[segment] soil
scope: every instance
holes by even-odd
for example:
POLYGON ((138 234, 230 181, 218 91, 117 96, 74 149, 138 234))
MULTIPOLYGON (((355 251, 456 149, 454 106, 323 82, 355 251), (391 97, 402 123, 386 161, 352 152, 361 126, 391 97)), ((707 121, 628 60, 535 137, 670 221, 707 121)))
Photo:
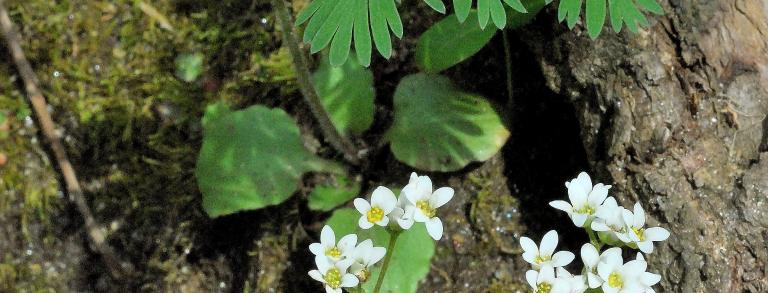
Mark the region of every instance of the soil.
MULTIPOLYGON (((299 123, 307 145, 327 159, 341 159, 324 141, 296 88, 288 54, 281 44, 268 1, 213 1, 171 0, 147 1, 159 14, 146 13, 136 1, 5 1, 25 40, 23 46, 38 75, 97 220, 120 255, 133 264, 141 274, 124 283, 111 279, 99 258, 88 247, 80 217, 63 192, 46 147, 39 136, 10 58, 0 62, 0 110, 9 117, 5 136, 0 132, 0 153, 7 157, 0 174, 0 292, 315 292, 323 289, 305 275, 313 266, 307 246, 317 240, 322 223, 331 214, 309 211, 305 200, 319 174, 308 175, 296 196, 278 206, 209 220, 203 211, 193 172, 201 138, 200 118, 206 105, 222 99, 238 108, 258 104, 285 109, 299 123), (203 53, 206 71, 201 79, 188 84, 175 76, 174 58, 186 53, 203 53)), ((444 73, 464 89, 484 95, 493 102, 513 134, 500 153, 489 160, 452 173, 428 173, 437 184, 455 187, 457 195, 444 210, 445 236, 439 241, 430 274, 420 285, 420 292, 527 292, 524 274, 528 267, 520 256, 519 238, 524 235, 537 239, 552 228, 560 231, 562 247, 576 252, 587 236, 546 203, 566 196, 564 182, 586 170, 598 181, 614 185, 612 192, 626 207, 639 200, 648 212, 651 224, 665 226, 674 235, 649 256, 650 267, 662 275, 661 291, 690 292, 723 291, 768 292, 768 129, 768 4, 759 0, 721 1, 662 0, 667 16, 652 16, 652 27, 636 34, 607 32, 595 42, 588 39, 581 25, 571 32, 556 21, 553 7, 543 10, 530 26, 507 32, 512 50, 513 101, 506 94, 503 40, 500 33, 474 57, 444 73)), ((394 159, 387 147, 377 148, 391 121, 392 94, 400 78, 418 71, 412 60, 417 36, 442 17, 415 1, 403 15, 406 36, 396 42, 392 59, 374 58, 372 66, 377 90, 375 123, 356 143, 370 147, 369 163, 360 169, 365 195, 377 185, 402 186, 412 170, 394 159)))

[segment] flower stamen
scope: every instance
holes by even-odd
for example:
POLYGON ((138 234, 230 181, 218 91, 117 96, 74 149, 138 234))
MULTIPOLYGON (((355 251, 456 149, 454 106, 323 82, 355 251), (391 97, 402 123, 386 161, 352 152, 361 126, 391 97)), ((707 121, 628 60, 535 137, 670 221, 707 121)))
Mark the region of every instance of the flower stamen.
POLYGON ((381 208, 377 207, 372 207, 367 213, 367 220, 371 223, 376 223, 382 220, 384 216, 384 212, 381 208))
POLYGON ((327 272, 324 277, 324 279, 327 285, 335 289, 340 287, 341 286, 342 276, 340 270, 337 268, 332 268, 327 271, 327 272))
POLYGON ((637 228, 633 227, 632 229, 635 234, 637 235, 640 240, 641 241, 645 241, 644 230, 646 229, 641 228, 637 228))
POLYGON ((340 250, 336 247, 329 248, 331 249, 326 250, 326 256, 328 256, 332 258, 339 258, 341 255, 342 254, 340 250))
POLYGON ((608 280, 608 285, 614 288, 618 288, 619 289, 623 287, 624 285, 624 283, 620 275, 614 272, 610 274, 608 280))
POLYGON ((421 201, 417 201, 416 206, 426 217, 430 218, 434 217, 436 213, 436 209, 431 207, 431 206, 428 201, 424 200, 419 200, 421 201))
POLYGON ((551 289, 552 289, 552 285, 546 282, 541 282, 543 283, 538 284, 537 288, 537 292, 540 293, 550 293, 551 289))

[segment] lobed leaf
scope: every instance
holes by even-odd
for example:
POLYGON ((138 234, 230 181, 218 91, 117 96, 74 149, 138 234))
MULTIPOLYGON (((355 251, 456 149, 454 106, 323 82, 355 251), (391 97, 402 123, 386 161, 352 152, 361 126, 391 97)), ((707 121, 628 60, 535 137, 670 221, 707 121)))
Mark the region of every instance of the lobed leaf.
POLYGON ((297 125, 285 112, 279 109, 270 109, 263 106, 254 106, 238 111, 229 111, 224 104, 219 103, 208 107, 203 122, 203 142, 197 162, 195 173, 198 185, 203 195, 203 208, 211 218, 246 210, 257 209, 283 202, 294 193, 301 177, 306 171, 328 171, 339 172, 339 167, 333 163, 316 157, 303 147, 297 125))
POLYGON ((458 90, 448 78, 439 75, 419 73, 405 77, 397 87, 394 97, 394 122, 387 134, 392 152, 398 160, 412 167, 428 171, 456 171, 475 161, 485 161, 498 152, 509 137, 509 133, 489 102, 483 97, 458 90))
MULTIPOLYGON (((658 4, 657 0, 586 0, 586 11, 585 15, 586 26, 588 33, 591 38, 596 38, 600 34, 605 23, 607 14, 610 13, 610 20, 613 31, 620 32, 623 26, 627 26, 631 32, 636 32, 640 26, 649 26, 648 21, 643 12, 646 11, 658 15, 663 14, 663 10, 662 6, 658 4)), ((565 20, 569 28, 573 28, 578 20, 584 0, 561 0, 558 9, 558 18, 561 22, 565 20)))
POLYGON ((472 56, 485 46, 492 38, 496 34, 496 29, 482 29, 472 22, 477 18, 477 12, 472 10, 468 16, 469 22, 459 22, 457 17, 449 16, 436 23, 420 36, 416 48, 415 56, 416 62, 423 70, 427 72, 436 73, 453 66, 472 56))
POLYGON ((361 66, 356 60, 349 59, 342 66, 334 67, 329 64, 328 58, 324 58, 320 66, 312 76, 312 81, 320 97, 322 105, 330 115, 331 121, 335 128, 344 135, 351 134, 360 134, 369 128, 373 121, 374 115, 374 103, 375 91, 373 83, 373 75, 370 70, 361 66))

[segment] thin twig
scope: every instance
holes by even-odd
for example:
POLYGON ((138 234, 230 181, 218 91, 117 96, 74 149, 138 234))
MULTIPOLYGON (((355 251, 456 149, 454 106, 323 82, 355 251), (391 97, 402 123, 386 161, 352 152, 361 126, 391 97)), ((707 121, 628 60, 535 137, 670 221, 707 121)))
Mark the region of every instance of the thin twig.
POLYGON ((291 18, 291 14, 285 4, 284 0, 273 0, 274 9, 281 27, 283 35, 283 40, 289 49, 297 75, 297 80, 300 90, 317 121, 325 137, 336 150, 343 154, 344 158, 350 163, 357 166, 360 162, 356 148, 347 138, 341 135, 333 125, 328 114, 323 107, 319 97, 314 87, 311 82, 308 64, 301 51, 298 40, 295 34, 291 18))
POLYGON ((55 125, 48 110, 45 99, 37 85, 38 80, 20 45, 20 37, 13 24, 6 9, 4 0, 0 0, 0 25, 8 48, 19 73, 23 80, 29 103, 31 104, 43 133, 49 143, 62 174, 70 198, 75 204, 78 211, 84 219, 86 234, 93 250, 101 256, 110 273, 116 280, 132 275, 133 270, 129 263, 123 264, 116 255, 113 249, 106 243, 104 234, 99 228, 86 201, 75 172, 68 158, 64 147, 55 130, 55 125))

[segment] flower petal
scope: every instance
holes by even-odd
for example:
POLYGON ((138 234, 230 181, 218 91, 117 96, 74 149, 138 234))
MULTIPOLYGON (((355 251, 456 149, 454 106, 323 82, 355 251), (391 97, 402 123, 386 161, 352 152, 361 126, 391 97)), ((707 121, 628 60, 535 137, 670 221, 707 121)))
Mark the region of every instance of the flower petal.
POLYGON ((521 237, 520 240, 520 244, 524 251, 525 252, 535 252, 537 255, 539 251, 538 247, 533 240, 527 237, 521 237))
POLYGON ((367 219, 365 215, 359 218, 358 224, 360 228, 365 229, 370 229, 372 226, 373 228, 373 223, 370 223, 367 219))
POLYGON ((573 213, 571 214, 571 218, 575 226, 576 225, 578 227, 583 227, 585 223, 589 216, 587 214, 573 213))
POLYGON ((649 254, 653 252, 654 246, 653 248, 653 243, 650 241, 642 241, 638 242, 634 242, 637 244, 639 250, 643 252, 644 253, 649 254))
POLYGON ((588 174, 582 171, 578 176, 569 183, 568 188, 568 194, 570 202, 574 206, 580 206, 587 202, 589 192, 592 190, 592 185, 591 180, 588 174))
POLYGON ((326 225, 322 228, 320 238, 322 246, 327 248, 334 247, 336 244, 335 235, 333 229, 328 225, 326 225))
POLYGON ((425 215, 424 214, 421 210, 415 208, 413 218, 415 222, 426 222, 430 220, 430 218, 425 215))
POLYGON ((653 227, 645 230, 644 235, 646 239, 657 242, 666 240, 670 236, 670 232, 667 230, 661 227, 653 227))
POLYGON ((355 207, 358 211, 359 212, 364 215, 371 209, 371 206, 369 202, 364 199, 360 198, 356 198, 353 202, 353 203, 355 207))
POLYGON ((340 287, 347 287, 345 288, 353 287, 357 286, 359 282, 358 278, 351 274, 345 274, 342 278, 340 287))
POLYGON ((608 195, 609 190, 611 186, 602 184, 603 183, 597 183, 592 189, 588 197, 588 202, 590 206, 595 207, 599 206, 604 202, 608 195))
MULTIPOLYGON (((634 206, 634 217, 632 222, 631 223, 633 226, 639 228, 644 226, 645 224, 645 220, 646 218, 645 213, 640 203, 636 202, 634 206)), ((627 222, 628 224, 631 222, 627 222)))
POLYGON ((317 281, 324 282, 324 279, 322 274, 317 270, 312 270, 308 272, 308 273, 311 278, 317 281))
POLYGON ((555 249, 557 245, 558 241, 558 236, 557 231, 551 230, 545 234, 541 242, 540 247, 539 254, 542 256, 551 256, 555 249))
POLYGON ((354 249, 356 244, 357 244, 357 235, 355 234, 350 234, 342 237, 339 242, 337 246, 337 247, 342 253, 346 252, 350 252, 354 249))
POLYGON ((539 272, 535 270, 528 270, 525 275, 527 281, 529 285, 533 288, 537 288, 537 281, 539 272))
POLYGON ((550 201, 549 205, 554 208, 568 213, 570 214, 571 213, 573 209, 571 205, 568 202, 561 200, 550 201))
POLYGON ((654 285, 660 282, 661 278, 661 276, 657 274, 647 272, 643 272, 640 277, 640 282, 644 285, 649 287, 654 285))
POLYGON ((587 281, 589 288, 596 288, 602 285, 603 281, 598 275, 591 272, 588 272, 587 275, 587 281))
POLYGON ((327 257, 323 255, 324 256, 316 256, 315 258, 315 262, 317 267, 320 272, 320 273, 324 275, 333 265, 333 263, 327 257))
POLYGON ((545 282, 552 284, 555 280, 554 269, 552 266, 546 264, 541 267, 537 280, 537 284, 539 284, 545 282))
POLYGON ((440 219, 436 217, 435 217, 424 223, 426 227, 428 233, 434 240, 438 240, 442 237, 443 231, 443 227, 442 223, 440 219))
POLYGON ((401 219, 397 219, 397 222, 400 227, 404 230, 407 230, 411 228, 414 223, 414 222, 413 218, 404 219, 400 218, 401 219))
POLYGON ((583 262, 586 267, 592 268, 596 267, 600 260, 599 254, 597 250, 593 245, 589 243, 585 243, 581 248, 580 253, 581 258, 583 262))
POLYGON ((535 251, 527 251, 522 254, 523 259, 527 262, 531 264, 535 264, 535 260, 538 255, 539 254, 535 251))
POLYGON ((647 264, 645 261, 639 260, 631 260, 622 266, 622 273, 628 276, 638 276, 647 269, 647 264))
POLYGON ((333 288, 327 285, 325 286, 326 292, 327 293, 343 293, 343 292, 341 288, 333 288))
POLYGON ((385 227, 387 226, 390 220, 389 217, 383 217, 381 220, 375 223, 376 224, 380 226, 385 227))
POLYGON ((368 261, 367 265, 370 266, 375 264, 378 262, 385 256, 386 252, 386 248, 382 247, 373 247, 369 254, 368 255, 368 261))
POLYGON ((315 255, 322 255, 324 254, 323 247, 321 243, 312 243, 311 245, 310 243, 309 250, 315 255))
POLYGON ((552 260, 551 261, 553 266, 556 267, 560 267, 565 266, 569 264, 575 259, 575 255, 571 252, 567 251, 559 251, 552 256, 552 260))
POLYGON ((394 194, 391 190, 383 186, 379 186, 373 191, 371 199, 371 206, 375 206, 381 208, 385 214, 389 214, 396 205, 397 199, 394 194))
POLYGON ((430 199, 430 205, 434 208, 438 208, 442 206, 452 199, 454 192, 453 188, 449 187, 442 187, 434 191, 430 199))

